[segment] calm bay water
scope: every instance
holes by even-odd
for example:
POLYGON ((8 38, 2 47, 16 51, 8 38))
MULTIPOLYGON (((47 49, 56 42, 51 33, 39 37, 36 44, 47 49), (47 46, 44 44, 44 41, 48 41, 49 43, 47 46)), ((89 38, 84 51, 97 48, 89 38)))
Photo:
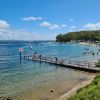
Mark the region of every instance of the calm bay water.
MULTIPOLYGON (((63 44, 51 42, 41 42, 39 41, 30 43, 28 42, 8 41, 4 42, 0 42, 0 97, 15 96, 15 97, 19 95, 22 96, 21 94, 25 94, 25 95, 29 93, 30 95, 30 92, 37 95, 37 98, 39 95, 35 94, 40 91, 41 91, 40 94, 43 93, 47 87, 51 87, 55 85, 58 86, 60 86, 56 84, 59 83, 64 84, 62 83, 65 79, 66 80, 65 84, 70 85, 68 84, 75 81, 77 84, 77 80, 82 77, 86 77, 87 75, 84 73, 80 72, 65 68, 61 68, 60 66, 51 65, 46 63, 41 63, 29 61, 30 62, 26 61, 23 60, 21 64, 19 62, 19 53, 18 49, 21 47, 24 48, 24 52, 23 55, 26 54, 31 54, 35 52, 36 52, 39 54, 41 54, 49 56, 55 56, 63 58, 71 59, 75 59, 84 61, 85 60, 90 61, 94 61, 99 59, 100 54, 97 55, 97 54, 99 47, 94 46, 96 45, 91 45, 90 48, 88 45, 76 44, 75 43, 63 44), (90 54, 83 55, 84 52, 87 47, 89 47, 89 49, 89 50, 94 52, 95 54, 94 56, 90 54), (30 48, 31 44, 33 46, 32 51, 30 48)), ((17 98, 19 99, 14 98, 17 100, 26 100, 28 99, 17 98)), ((33 100, 42 100, 40 97, 36 99, 33 100)), ((49 91, 48 88, 47 90, 49 91)), ((30 98, 32 98, 31 96, 30 98)))

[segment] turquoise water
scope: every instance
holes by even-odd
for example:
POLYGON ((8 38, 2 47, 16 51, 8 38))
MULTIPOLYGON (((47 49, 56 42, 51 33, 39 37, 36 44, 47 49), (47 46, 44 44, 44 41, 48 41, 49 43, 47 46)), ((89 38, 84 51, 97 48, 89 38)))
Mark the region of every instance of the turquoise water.
POLYGON ((53 85, 57 82, 60 82, 65 80, 66 79, 69 83, 73 81, 78 80, 82 75, 86 76, 82 72, 78 72, 70 69, 65 68, 61 68, 60 66, 51 65, 46 63, 41 63, 30 61, 25 61, 23 59, 21 65, 19 62, 19 53, 18 49, 21 47, 24 48, 24 51, 22 55, 27 54, 31 54, 35 52, 39 53, 37 54, 42 54, 48 56, 55 56, 68 59, 76 59, 84 61, 85 60, 90 61, 94 61, 99 59, 100 54, 97 55, 97 54, 99 47, 100 46, 91 45, 90 47, 87 45, 77 44, 73 43, 63 44, 52 42, 41 42, 39 41, 30 43, 28 42, 8 41, 6 42, 2 41, 4 42, 0 42, 0 97, 5 97, 15 95, 17 95, 21 93, 25 93, 27 91, 32 91, 32 89, 36 90, 38 88, 43 85, 48 86, 53 85), (95 53, 94 57, 92 54, 88 54, 84 55, 83 54, 88 46, 89 50, 89 51, 93 51, 95 53), (32 50, 30 49, 30 45, 32 45, 32 50))
MULTIPOLYGON (((89 46, 88 44, 82 45, 84 44, 70 43, 66 43, 68 44, 62 43, 47 42, 37 42, 39 43, 34 44, 36 43, 32 44, 33 48, 33 52, 36 51, 37 53, 49 56, 57 56, 63 58, 71 59, 86 60, 88 59, 88 61, 94 61, 98 59, 99 59, 100 52, 97 56, 98 49, 100 49, 100 47, 95 45, 94 45, 89 46), (88 53, 89 52, 93 51, 95 53, 94 57, 92 54, 88 54, 84 55, 83 54, 86 50, 84 49, 89 48, 89 49, 88 53)), ((27 53, 27 50, 29 54, 29 49, 31 48, 27 48, 26 51, 27 53)))

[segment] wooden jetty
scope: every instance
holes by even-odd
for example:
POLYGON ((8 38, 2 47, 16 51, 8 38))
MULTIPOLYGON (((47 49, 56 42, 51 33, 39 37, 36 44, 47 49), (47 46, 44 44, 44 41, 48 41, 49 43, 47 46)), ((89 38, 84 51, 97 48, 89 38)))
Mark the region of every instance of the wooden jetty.
POLYGON ((56 57, 48 57, 40 55, 25 55, 24 58, 25 60, 29 60, 43 62, 51 64, 59 65, 60 66, 69 68, 74 69, 85 71, 90 72, 100 72, 100 68, 98 67, 96 67, 96 62, 92 62, 82 61, 75 60, 63 59, 56 57))

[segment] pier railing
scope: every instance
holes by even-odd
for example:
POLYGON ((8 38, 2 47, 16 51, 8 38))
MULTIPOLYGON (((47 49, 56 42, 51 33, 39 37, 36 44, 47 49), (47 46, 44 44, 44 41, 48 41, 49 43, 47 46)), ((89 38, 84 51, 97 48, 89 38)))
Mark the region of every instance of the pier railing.
POLYGON ((25 54, 24 59, 29 60, 37 61, 50 63, 53 64, 61 65, 66 66, 79 67, 86 67, 84 68, 89 67, 87 68, 92 67, 96 67, 96 62, 92 62, 82 61, 75 60, 63 59, 55 57, 50 57, 39 55, 26 55, 25 54))

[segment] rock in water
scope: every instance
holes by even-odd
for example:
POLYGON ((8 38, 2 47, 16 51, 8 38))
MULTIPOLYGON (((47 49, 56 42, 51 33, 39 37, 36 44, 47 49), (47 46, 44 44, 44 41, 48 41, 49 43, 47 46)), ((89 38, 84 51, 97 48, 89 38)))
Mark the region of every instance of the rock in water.
POLYGON ((8 97, 7 100, 14 100, 10 97, 8 97))
POLYGON ((54 92, 54 90, 50 90, 50 92, 54 92))

